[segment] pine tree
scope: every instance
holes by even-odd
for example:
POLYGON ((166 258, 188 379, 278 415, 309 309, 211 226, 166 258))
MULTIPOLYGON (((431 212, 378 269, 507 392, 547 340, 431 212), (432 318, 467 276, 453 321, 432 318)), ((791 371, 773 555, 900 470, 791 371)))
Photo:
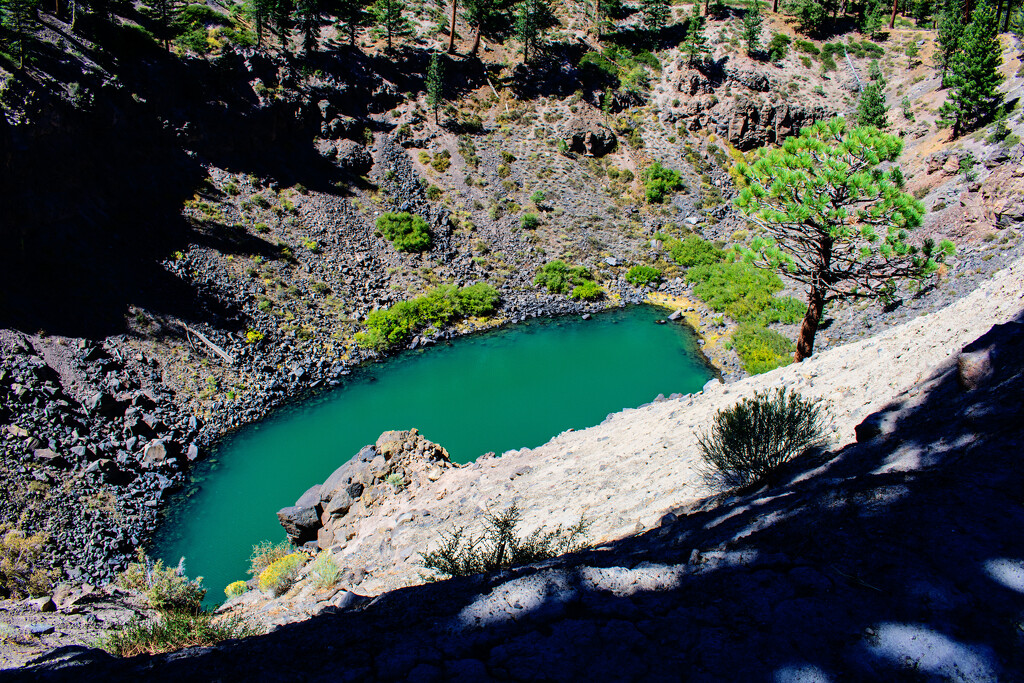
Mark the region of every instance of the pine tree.
POLYGON ((671 15, 671 8, 669 0, 642 0, 642 9, 644 17, 644 23, 647 29, 651 31, 658 32, 665 28, 671 15))
POLYGON ((388 51, 392 51, 394 39, 409 35, 412 30, 408 19, 405 14, 406 6, 404 0, 376 0, 373 6, 373 13, 378 33, 386 37, 388 51))
POLYGON ((516 35, 522 44, 523 53, 525 62, 530 62, 535 55, 542 40, 543 35, 546 30, 557 24, 557 20, 550 5, 550 0, 522 0, 517 7, 515 29, 516 35))
POLYGON ((293 10, 293 0, 273 0, 271 8, 271 19, 282 49, 285 53, 289 53, 293 10))
POLYGON ((696 66, 702 64, 710 53, 710 48, 706 37, 704 34, 704 17, 695 14, 689 18, 686 37, 684 41, 680 46, 681 51, 687 55, 689 65, 696 66))
POLYGON ((444 100, 443 97, 445 64, 443 56, 436 52, 431 55, 431 59, 428 68, 426 82, 428 104, 434 112, 435 124, 439 123, 438 118, 439 109, 444 100))
POLYGON ((512 0, 462 0, 464 18, 469 25, 473 27, 475 34, 471 54, 475 56, 478 52, 482 34, 495 34, 508 32, 512 24, 512 0))
POLYGON ((954 139, 978 126, 993 115, 1003 97, 996 89, 1003 79, 999 71, 1002 61, 994 10, 983 0, 972 13, 972 21, 965 29, 959 48, 953 57, 949 73, 950 91, 946 101, 940 109, 940 123, 951 126, 954 139))
POLYGON ((323 19, 321 8, 321 0, 295 0, 295 15, 296 23, 303 36, 303 49, 307 55, 314 53, 317 47, 320 26, 323 19))
POLYGON ((367 5, 366 0, 339 0, 335 7, 338 20, 344 30, 348 35, 350 45, 354 45, 358 31, 369 23, 371 18, 367 9, 367 5))
POLYGON ((928 277, 954 248, 948 241, 938 246, 926 239, 921 249, 907 244, 908 232, 921 224, 925 206, 901 190, 903 176, 895 168, 882 172, 877 164, 898 159, 903 149, 902 139, 867 127, 848 130, 842 117, 803 128, 798 136, 787 137, 780 148, 760 150, 753 164, 739 163, 733 169, 746 182, 735 203, 754 224, 764 229, 765 237, 755 238, 744 257, 751 263, 776 270, 807 286, 807 309, 797 341, 796 363, 813 354, 814 339, 825 307, 830 302, 853 299, 892 300, 896 279, 928 277))
POLYGON ((938 65, 941 69, 943 88, 949 85, 947 81, 949 68, 958 49, 960 41, 963 35, 965 26, 962 20, 963 10, 962 0, 947 0, 947 4, 938 21, 937 40, 940 50, 938 54, 938 65))
POLYGON ((26 57, 28 53, 32 30, 36 23, 37 13, 37 0, 1 0, 0 5, 0 23, 7 33, 5 46, 12 56, 18 58, 19 68, 24 68, 26 57))
POLYGON ((862 126, 872 126, 882 130, 888 127, 887 113, 888 109, 884 93, 885 85, 885 80, 879 80, 869 84, 862 90, 856 115, 857 125, 862 126))
POLYGON ((761 4, 759 0, 751 0, 746 13, 743 18, 743 40, 746 42, 748 55, 752 55, 759 49, 760 37, 762 29, 763 19, 761 11, 761 4))

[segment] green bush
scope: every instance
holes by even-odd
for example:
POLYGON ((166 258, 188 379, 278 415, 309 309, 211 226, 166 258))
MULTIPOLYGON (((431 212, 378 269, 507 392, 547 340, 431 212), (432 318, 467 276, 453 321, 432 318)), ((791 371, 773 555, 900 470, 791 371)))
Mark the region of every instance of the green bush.
POLYGON ((293 585, 298 576, 299 571, 309 558, 305 553, 295 552, 274 561, 261 572, 258 579, 258 586, 260 590, 275 597, 282 595, 293 585))
POLYGON ((684 184, 678 171, 666 168, 656 161, 644 171, 643 176, 646 200, 650 203, 662 203, 667 195, 683 188, 684 184))
POLYGON ((791 40, 788 35, 776 33, 772 37, 767 46, 768 57, 770 61, 778 61, 782 59, 786 56, 791 40))
POLYGON ((48 539, 48 535, 42 532, 30 535, 18 530, 0 527, 0 597, 23 598, 29 596, 38 596, 46 594, 52 586, 53 572, 45 568, 42 551, 48 539))
POLYGON ((790 363, 792 359, 791 355, 794 350, 793 342, 781 334, 754 323, 742 323, 733 334, 732 339, 733 346, 743 363, 744 368, 749 374, 754 375, 764 373, 790 363))
POLYGON ((393 246, 399 251, 416 252, 428 250, 431 245, 431 237, 427 223, 422 217, 405 212, 398 213, 388 212, 377 218, 376 225, 386 239, 392 242, 393 246))
POLYGON ((338 582, 341 572, 340 568, 332 553, 328 550, 324 550, 318 554, 311 567, 310 574, 316 587, 321 588, 328 588, 333 586, 338 582))
POLYGON ((705 266, 720 262, 724 259, 724 252, 699 236, 691 235, 671 245, 669 251, 673 259, 680 265, 684 267, 705 266))
MULTIPOLYGON (((500 571, 516 566, 538 562, 563 554, 577 551, 583 547, 589 526, 581 517, 578 523, 566 529, 560 526, 549 532, 542 526, 526 537, 521 537, 517 530, 522 514, 514 502, 504 513, 487 512, 481 533, 475 536, 466 535, 465 527, 456 528, 453 532, 442 533, 438 550, 421 553, 419 564, 443 577, 465 576, 488 571, 500 571)), ((427 579, 437 580, 438 576, 431 576, 427 579)))
POLYGON ((162 560, 152 561, 141 549, 138 553, 138 561, 130 564, 126 570, 118 579, 119 584, 125 588, 142 593, 153 608, 161 612, 179 612, 199 615, 206 590, 202 585, 202 577, 192 580, 185 575, 184 566, 184 557, 180 559, 178 565, 174 567, 165 566, 162 560))
POLYGON ((247 592, 248 588, 246 581, 239 580, 231 583, 224 590, 226 598, 231 599, 242 595, 247 592))
POLYGON ((452 285, 441 285, 421 297, 399 302, 388 308, 370 312, 366 322, 367 330, 356 334, 356 341, 362 346, 380 351, 388 350, 404 342, 417 331, 432 326, 441 326, 458 317, 491 315, 495 309, 500 296, 494 287, 486 283, 480 283, 459 289, 452 285))
POLYGON ((603 291, 597 283, 592 281, 587 281, 575 286, 569 294, 569 298, 580 300, 595 300, 603 297, 603 291))
POLYGON ((799 301, 790 297, 777 299, 772 295, 783 288, 782 280, 773 272, 739 261, 696 266, 689 269, 686 275, 688 281, 695 283, 694 294, 715 311, 724 313, 737 322, 757 322, 762 325, 773 322, 795 323, 803 317, 804 307, 799 301))
POLYGON ((661 279, 661 271, 654 267, 645 265, 634 265, 626 272, 626 280, 636 286, 642 286, 656 282, 661 279))
POLYGON ((803 399, 800 394, 780 388, 773 392, 758 392, 751 398, 744 399, 731 408, 718 411, 710 430, 697 434, 700 453, 706 465, 705 475, 718 479, 727 485, 741 485, 761 480, 773 472, 779 466, 813 448, 826 444, 827 411, 821 402, 811 399, 803 399))
POLYGON ((525 213, 521 219, 521 228, 532 230, 537 228, 539 224, 539 217, 534 213, 525 213))
POLYGON ((592 280, 593 276, 587 268, 582 266, 571 267, 560 260, 554 260, 541 267, 534 279, 534 284, 542 286, 552 293, 569 294, 574 288, 588 281, 592 280))
POLYGON ((184 612, 170 612, 151 620, 133 619, 122 627, 111 632, 99 643, 102 648, 118 657, 132 657, 143 654, 156 654, 170 652, 189 647, 210 646, 225 640, 241 638, 259 634, 259 630, 241 620, 219 619, 214 623, 212 613, 191 614, 184 612))

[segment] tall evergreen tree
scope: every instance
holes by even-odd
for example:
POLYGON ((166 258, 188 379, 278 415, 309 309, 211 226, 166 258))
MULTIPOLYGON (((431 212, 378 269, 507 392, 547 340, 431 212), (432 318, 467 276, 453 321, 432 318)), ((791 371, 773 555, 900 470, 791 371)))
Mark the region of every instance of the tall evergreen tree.
POLYGON ((759 0, 752 0, 748 3, 748 7, 743 19, 743 29, 742 31, 743 39, 747 46, 747 53, 752 55, 759 49, 760 37, 762 30, 763 20, 763 16, 761 12, 761 4, 759 0))
POLYGON ((336 15, 343 29, 348 35, 350 45, 354 45, 358 31, 369 24, 371 19, 370 13, 367 10, 367 4, 366 0, 338 0, 335 9, 336 15))
POLYGON ((902 154, 903 140, 870 127, 848 130, 842 117, 801 129, 800 135, 787 137, 781 147, 759 151, 753 164, 739 163, 733 168, 746 182, 735 203, 765 234, 753 241, 745 257, 756 265, 774 269, 807 286, 808 307, 800 331, 794 361, 799 362, 813 354, 814 338, 824 309, 830 302, 854 299, 892 299, 897 278, 926 278, 954 247, 926 240, 921 250, 907 243, 908 231, 920 225, 925 210, 921 203, 902 191, 902 174, 893 169, 882 172, 876 167, 884 161, 894 161, 902 154))
POLYGON ((317 51, 320 26, 323 20, 321 5, 321 0, 296 0, 294 13, 297 25, 303 36, 303 50, 308 55, 317 51))
POLYGON ((710 47, 704 32, 704 18, 696 13, 688 19, 687 32, 686 37, 680 47, 681 50, 687 57, 689 65, 696 66, 702 64, 710 53, 710 47))
POLYGON ((974 129, 993 115, 1003 96, 996 90, 1004 77, 998 72, 1002 61, 994 10, 983 0, 973 12, 971 23, 967 26, 957 51, 953 58, 949 73, 950 91, 940 111, 940 123, 951 126, 953 138, 974 129))
POLYGON ((551 7, 550 0, 522 0, 517 7, 515 28, 516 36, 521 42, 525 61, 529 63, 536 53, 546 30, 557 24, 557 20, 551 7))
POLYGON ((941 71, 943 88, 949 85, 947 80, 950 66, 957 51, 965 28, 962 18, 963 6, 962 0, 947 0, 947 4, 938 19, 937 41, 939 45, 938 62, 941 71))
POLYGON ((888 112, 884 91, 886 85, 884 80, 878 80, 869 84, 862 90, 856 114, 856 118, 858 126, 871 126, 883 130, 888 127, 887 110, 888 112))
POLYGON ((290 40, 294 5, 293 0, 273 0, 272 9, 272 18, 273 26, 277 34, 281 48, 287 54, 290 49, 290 40))
POLYGON ((474 40, 471 52, 473 56, 477 55, 482 35, 490 35, 506 33, 512 26, 513 14, 512 6, 514 0, 462 0, 464 20, 474 29, 474 40))
POLYGON ((5 46, 12 56, 18 59, 19 68, 24 68, 26 58, 32 36, 32 30, 36 23, 37 17, 37 0, 0 0, 0 22, 7 33, 5 46))
POLYGON ((406 14, 406 5, 404 0, 376 0, 372 10, 378 33, 386 37, 388 51, 392 51, 394 39, 410 35, 412 29, 406 14))
POLYGON ((647 29, 657 32, 665 28, 671 16, 671 8, 669 0, 642 0, 642 8, 644 19, 644 23, 647 29))
POLYGON ((243 9, 246 16, 252 25, 257 39, 257 48, 263 47, 263 36, 272 22, 275 0, 246 0, 243 9))
POLYGON ((433 111, 435 119, 435 124, 439 123, 438 118, 438 114, 440 107, 444 100, 443 96, 444 84, 444 74, 445 68, 443 56, 435 51, 431 56, 426 78, 427 100, 428 105, 433 111))

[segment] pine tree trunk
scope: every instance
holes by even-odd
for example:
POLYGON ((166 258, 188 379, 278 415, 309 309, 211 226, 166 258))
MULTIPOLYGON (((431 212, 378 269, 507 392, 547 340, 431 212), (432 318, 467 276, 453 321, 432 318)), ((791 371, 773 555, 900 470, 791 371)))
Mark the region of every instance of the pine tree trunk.
POLYGON ((892 12, 889 27, 889 29, 894 29, 895 20, 897 15, 897 11, 898 5, 899 0, 893 0, 892 12))
POLYGON ((457 0, 452 0, 451 21, 450 39, 447 52, 452 55, 455 51, 456 20, 457 12, 457 0))
POLYGON ((474 41, 471 52, 472 56, 476 57, 481 43, 481 26, 478 24, 476 27, 474 41))
POLYGON ((808 295, 808 308, 800 329, 794 361, 798 363, 812 355, 816 333, 822 316, 825 301, 824 292, 814 285, 808 295))
POLYGON ((778 12, 778 8, 779 0, 773 0, 772 11, 774 12, 778 12))
POLYGON ((1007 32, 1009 29, 1009 25, 1010 19, 1012 12, 1012 0, 1007 0, 1007 4, 1002 31, 1003 32, 1007 32))

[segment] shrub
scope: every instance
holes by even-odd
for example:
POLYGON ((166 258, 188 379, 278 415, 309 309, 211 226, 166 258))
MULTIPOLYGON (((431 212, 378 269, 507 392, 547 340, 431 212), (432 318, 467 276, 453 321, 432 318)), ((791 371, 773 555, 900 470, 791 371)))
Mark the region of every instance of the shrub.
POLYGON ((724 253, 709 242, 696 235, 691 235, 671 246, 669 251, 673 259, 680 265, 684 267, 705 266, 720 262, 724 259, 724 253))
POLYGON ((339 566, 332 553, 328 550, 324 550, 318 554, 312 565, 310 573, 317 588, 328 588, 334 586, 339 580, 341 571, 339 566))
POLYGON ((246 342, 251 344, 263 340, 264 336, 262 332, 258 330, 253 330, 251 329, 246 331, 246 342))
POLYGON ((767 46, 768 57, 770 61, 778 61, 782 59, 786 56, 791 40, 788 35, 776 33, 772 37, 767 46))
POLYGON ((258 634, 259 630, 241 620, 219 620, 214 623, 212 614, 206 612, 195 614, 172 612, 151 620, 133 619, 122 627, 110 633, 99 643, 102 648, 118 657, 131 657, 142 654, 156 654, 170 652, 188 647, 209 646, 225 640, 240 638, 258 634))
POLYGON ((534 284, 543 286, 551 293, 569 294, 574 288, 592 279, 592 275, 588 269, 582 266, 571 267, 560 260, 554 260, 541 267, 534 279, 534 284))
POLYGON ((441 150, 440 152, 434 154, 430 165, 437 171, 442 173, 448 170, 451 164, 451 156, 449 151, 445 150, 441 150))
POLYGON ((388 212, 377 218, 376 225, 386 239, 392 242, 393 246, 399 251, 416 252, 428 250, 431 245, 431 237, 427 223, 422 217, 405 212, 388 212))
POLYGON ((44 568, 42 560, 42 550, 48 539, 48 535, 42 532, 29 535, 19 530, 0 527, 0 597, 22 598, 28 596, 37 596, 46 594, 52 586, 52 572, 44 568))
POLYGON ((288 590, 294 583, 302 566, 306 563, 307 555, 301 552, 295 552, 274 561, 259 574, 258 585, 260 590, 275 597, 279 596, 288 590))
POLYGON ((686 276, 688 281, 695 283, 694 294, 715 311, 724 313, 738 322, 795 322, 802 317, 803 305, 794 299, 775 299, 773 293, 782 289, 782 281, 773 271, 757 268, 744 262, 735 262, 696 266, 688 270, 686 276))
POLYGON ((634 265, 626 272, 626 280, 636 286, 641 286, 656 282, 661 279, 661 271, 654 267, 645 265, 634 265))
POLYGON ((827 412, 823 404, 816 400, 802 398, 800 394, 780 388, 772 392, 758 392, 751 398, 744 399, 730 409, 719 410, 709 431, 698 434, 698 442, 702 458, 706 464, 705 475, 719 479, 727 485, 740 485, 761 480, 782 464, 811 449, 825 445, 827 412))
POLYGON ((463 287, 460 291, 459 302, 459 312, 466 316, 487 316, 493 313, 499 300, 500 296, 496 288, 485 282, 463 287))
POLYGON ((733 346, 743 363, 745 370, 752 375, 760 374, 791 363, 791 355, 794 349, 793 342, 784 336, 774 331, 753 323, 742 323, 734 333, 732 339, 733 346))
POLYGON ((226 587, 224 591, 227 598, 230 599, 237 597, 247 592, 248 589, 246 581, 239 580, 231 583, 226 587))
POLYGON ((131 563, 118 580, 119 584, 128 589, 142 593, 153 608, 162 612, 179 612, 194 615, 199 614, 206 589, 202 587, 202 576, 192 580, 185 575, 183 556, 176 567, 165 566, 162 560, 153 561, 141 549, 138 553, 138 562, 131 563))
POLYGON ((569 298, 580 300, 595 300, 603 297, 603 291, 597 283, 592 281, 587 281, 575 286, 569 294, 569 298))
POLYGON ((425 191, 427 198, 431 200, 435 200, 439 199, 443 195, 442 190, 438 186, 434 185, 429 185, 425 191))
POLYGON ((645 194, 648 203, 662 203, 667 195, 684 187, 679 171, 664 168, 659 162, 655 162, 646 169, 643 175, 645 194))
MULTIPOLYGON (((549 532, 542 526, 524 538, 516 531, 522 517, 517 504, 512 504, 504 513, 487 512, 482 531, 476 536, 467 535, 464 526, 442 534, 437 550, 421 553, 419 564, 443 577, 465 576, 488 571, 504 570, 516 566, 537 562, 563 554, 581 550, 588 532, 589 524, 581 517, 578 523, 568 528, 559 526, 549 532)), ((437 576, 425 577, 436 581, 437 576)))
POLYGON ((491 315, 495 309, 500 296, 494 287, 486 283, 480 283, 459 289, 452 285, 441 285, 421 297, 396 303, 389 308, 371 312, 366 320, 367 330, 356 334, 356 340, 360 345, 380 351, 392 348, 402 343, 415 332, 431 325, 441 326, 458 317, 491 315))
POLYGON ((264 569, 277 560, 288 555, 291 551, 292 546, 286 540, 275 544, 268 540, 264 540, 254 546, 250 558, 250 567, 248 571, 250 576, 257 577, 262 573, 264 569))

